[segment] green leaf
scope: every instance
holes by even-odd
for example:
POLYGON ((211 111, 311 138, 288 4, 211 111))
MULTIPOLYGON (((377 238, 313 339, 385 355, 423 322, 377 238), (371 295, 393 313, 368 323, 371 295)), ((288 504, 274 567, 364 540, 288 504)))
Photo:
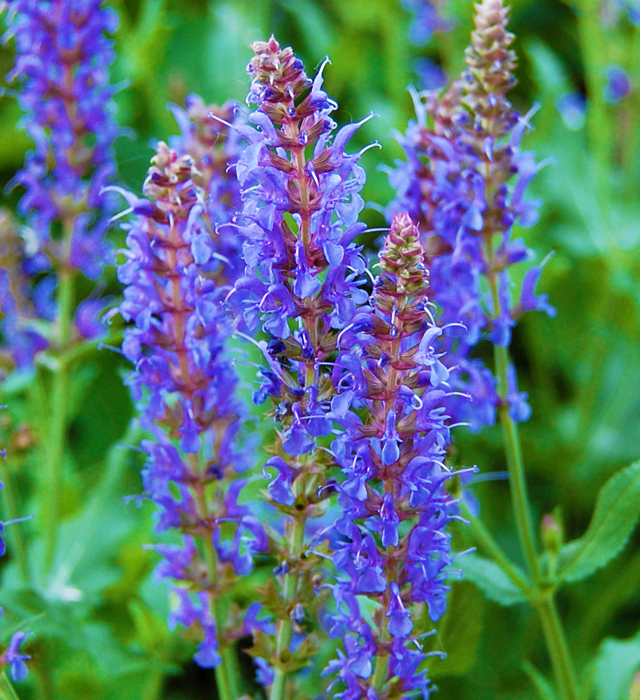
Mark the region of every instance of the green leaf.
POLYGON ((596 700, 628 700, 630 687, 635 673, 640 669, 640 633, 631 639, 622 641, 614 638, 607 638, 602 643, 595 659, 595 672, 594 676, 595 696, 596 700))
POLYGON ((524 670, 530 678, 539 696, 540 700, 558 700, 558 697, 552 685, 539 670, 534 667, 530 662, 525 661, 522 666, 524 670))
POLYGON ((510 606, 527 600, 523 594, 511 581, 501 568, 495 563, 475 553, 470 553, 460 558, 461 566, 464 579, 472 582, 482 590, 487 598, 504 606, 510 606))
POLYGON ((564 546, 560 551, 558 563, 558 579, 569 582, 578 581, 586 578, 598 569, 604 566, 621 552, 630 537, 640 515, 640 461, 637 461, 613 476, 600 490, 591 522, 584 536, 564 546))

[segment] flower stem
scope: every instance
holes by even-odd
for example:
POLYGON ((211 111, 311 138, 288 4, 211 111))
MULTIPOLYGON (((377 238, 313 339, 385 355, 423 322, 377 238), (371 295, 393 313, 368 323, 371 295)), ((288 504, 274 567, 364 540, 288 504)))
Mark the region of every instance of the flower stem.
MULTIPOLYGON (((553 588, 544 580, 537 555, 530 505, 527 492, 524 466, 517 425, 511 418, 507 399, 509 358, 507 348, 499 345, 494 345, 494 359, 499 399, 498 414, 502 425, 511 496, 519 544, 532 580, 529 596, 539 614, 556 681, 563 700, 580 700, 577 677, 563 627, 555 606, 553 588)), ((486 257, 488 270, 487 279, 490 290, 495 319, 501 316, 501 303, 496 274, 494 270, 493 232, 489 231, 485 235, 486 257)), ((495 561, 503 567, 502 558, 495 561)))
MULTIPOLYGON (((239 694, 233 686, 229 673, 230 666, 228 662, 229 658, 229 652, 234 653, 233 648, 222 643, 221 636, 226 624, 226 612, 223 597, 210 591, 209 596, 212 615, 214 619, 219 642, 221 647, 220 652, 223 662, 215 668, 216 683, 220 700, 236 700, 239 694)), ((212 538, 206 535, 201 538, 209 582, 214 583, 218 578, 217 558, 212 538)), ((208 512, 203 489, 196 489, 194 493, 200 516, 207 520, 208 512)), ((237 679, 233 678, 233 684, 237 683, 237 679)))
MULTIPOLYGON (((381 655, 377 656, 375 665, 374 674, 372 681, 372 686, 376 693, 380 694, 387 679, 389 659, 389 650, 383 646, 381 655)), ((382 617, 378 639, 381 644, 387 642, 389 638, 388 627, 385 623, 384 617, 382 617)), ((389 603, 389 594, 391 579, 391 572, 388 570, 387 583, 387 589, 385 593, 384 600, 382 607, 382 614, 384 614, 384 610, 388 609, 389 603)))
POLYGON ((57 545, 61 505, 62 475, 62 465, 64 456, 68 406, 68 385, 69 381, 68 366, 63 356, 70 340, 74 299, 74 275, 72 269, 66 266, 61 269, 59 276, 58 317, 58 344, 60 353, 59 364, 53 378, 53 386, 51 402, 49 407, 51 418, 48 437, 48 478, 44 481, 45 489, 45 514, 43 526, 45 531, 45 545, 44 572, 49 573, 54 562, 57 545))
MULTIPOLYGON (((289 650, 292 638, 293 628, 291 618, 280 620, 278 624, 276 659, 281 663, 289 650)), ((297 561, 300 557, 303 544, 306 525, 306 517, 295 518, 291 536, 289 559, 297 561)), ((283 668, 276 667, 274 678, 269 698, 273 700, 285 700, 287 673, 283 668)), ((285 574, 284 587, 284 601, 287 609, 295 599, 297 579, 297 572, 289 572, 285 574)))
POLYGON ((553 594, 549 592, 538 600, 536 606, 542 625, 548 650, 551 657, 555 677, 561 696, 565 700, 580 700, 579 684, 563 626, 559 616, 553 594))
POLYGON ((539 586, 541 579, 541 575, 536 552, 535 541, 527 491, 522 457, 519 438, 516 425, 509 414, 509 407, 506 401, 507 389, 507 377, 508 359, 507 348, 495 345, 494 352, 500 402, 498 412, 503 429, 506 456, 512 500, 519 540, 524 557, 535 585, 539 586))
POLYGON ((377 657, 376 661, 374 674, 372 684, 373 689, 379 694, 382 689, 387 676, 389 658, 387 652, 383 655, 377 657))
POLYGON ((499 393, 501 401, 498 411, 503 428, 506 455, 510 481, 512 501, 520 545, 533 581, 534 593, 533 601, 540 618, 556 681, 563 700, 579 700, 578 681, 563 627, 557 611, 552 591, 546 590, 536 552, 530 507, 527 493, 525 475, 517 426, 510 416, 508 405, 506 401, 508 357, 507 348, 495 346, 495 359, 499 393))

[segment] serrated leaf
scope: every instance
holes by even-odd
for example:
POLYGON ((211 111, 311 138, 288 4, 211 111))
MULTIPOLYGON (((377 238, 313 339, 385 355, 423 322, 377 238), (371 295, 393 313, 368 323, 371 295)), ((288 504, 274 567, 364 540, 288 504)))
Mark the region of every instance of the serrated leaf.
POLYGON ((640 669, 640 633, 633 638, 626 640, 620 640, 613 638, 607 638, 602 643, 595 659, 595 669, 594 680, 596 700, 628 700, 630 687, 635 673, 640 669))
POLYGON ((578 581, 588 577, 595 571, 604 566, 623 550, 640 516, 640 460, 615 474, 600 490, 591 522, 584 536, 564 546, 559 553, 558 564, 558 579, 568 582, 578 581))
POLYGON ((522 593, 511 581, 501 568, 495 563, 475 553, 470 553, 460 558, 461 566, 464 580, 471 581, 482 590, 487 598, 504 606, 510 606, 527 600, 522 593))

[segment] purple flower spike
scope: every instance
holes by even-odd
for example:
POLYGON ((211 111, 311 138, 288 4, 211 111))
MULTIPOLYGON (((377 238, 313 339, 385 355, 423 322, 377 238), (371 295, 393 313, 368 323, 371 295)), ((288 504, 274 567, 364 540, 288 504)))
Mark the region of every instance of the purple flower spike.
POLYGON ((122 251, 126 259, 117 272, 120 280, 126 285, 119 311, 128 323, 121 350, 136 367, 126 380, 141 414, 140 423, 153 437, 140 444, 148 459, 142 474, 145 496, 157 505, 157 530, 175 528, 182 534, 182 546, 160 546, 155 549, 163 556, 156 575, 186 583, 195 594, 195 599, 183 588, 176 588, 181 603, 171 617, 171 625, 178 623, 195 630, 202 640, 193 659, 204 668, 220 664, 219 646, 229 643, 228 638, 241 623, 234 613, 215 627, 211 611, 215 598, 226 595, 221 582, 252 571, 254 553, 266 550, 267 540, 259 520, 237 501, 245 482, 233 476, 247 467, 251 443, 242 446, 244 414, 236 398, 237 377, 224 345, 232 327, 223 303, 230 289, 217 283, 233 277, 233 270, 220 269, 221 254, 212 268, 209 261, 217 255, 216 239, 210 236, 210 213, 216 206, 206 204, 206 193, 194 180, 201 175, 189 154, 180 156, 160 142, 143 189, 149 205, 139 209, 134 222, 127 225, 127 249, 122 251))
POLYGON ((445 491, 445 482, 453 475, 442 466, 450 439, 449 418, 443 405, 450 393, 449 374, 440 372, 448 358, 436 353, 433 346, 443 331, 436 324, 428 305, 428 279, 418 229, 406 214, 396 214, 380 256, 380 276, 376 279, 369 307, 362 307, 361 314, 370 316, 350 346, 339 355, 336 365, 343 370, 343 379, 358 376, 351 384, 351 406, 332 415, 340 429, 331 449, 345 476, 337 486, 340 511, 333 561, 340 574, 333 588, 337 609, 332 628, 341 632, 345 651, 327 667, 327 672, 335 672, 347 689, 333 697, 366 700, 378 693, 372 686, 372 666, 386 656, 390 658, 384 682, 389 684, 389 697, 404 697, 417 691, 428 693, 429 683, 418 667, 425 657, 418 640, 412 638, 411 606, 426 602, 432 620, 438 620, 446 606, 446 571, 451 563, 450 538, 445 529, 456 512, 456 500, 445 491), (343 604, 358 595, 365 595, 378 604, 374 613, 375 633, 363 617, 359 606, 343 604), (391 642, 378 632, 386 627, 392 636, 391 642))
MULTIPOLYGON (((520 240, 511 240, 514 223, 526 228, 537 222, 539 202, 524 199, 526 188, 541 166, 532 153, 521 151, 520 144, 534 110, 523 116, 515 112, 506 95, 515 84, 516 57, 510 46, 514 37, 507 29, 508 11, 501 0, 484 0, 476 6, 475 29, 465 56, 467 67, 460 78, 442 92, 413 93, 417 117, 400 141, 408 160, 391 173, 390 181, 398 192, 388 212, 407 211, 419 225, 433 299, 439 308, 442 337, 433 343, 435 356, 444 351, 443 370, 435 375, 457 391, 444 401, 455 422, 467 423, 474 432, 495 422, 499 399, 491 373, 479 360, 469 357, 472 350, 483 338, 507 349, 516 319, 524 310, 535 309, 555 314, 545 295, 535 296, 534 289, 541 267, 533 268, 525 275, 519 303, 513 304, 509 268, 533 256, 520 240)), ((574 113, 566 117, 571 128, 580 128, 574 113)), ((571 109, 567 100, 558 108, 571 109)))
MULTIPOLYGON (((121 132, 115 120, 114 87, 109 85, 109 69, 114 58, 113 43, 109 37, 118 27, 118 15, 100 0, 16 0, 8 3, 8 29, 2 41, 15 40, 17 62, 7 78, 19 86, 17 99, 24 113, 22 124, 36 147, 27 154, 25 164, 10 184, 25 189, 17 208, 27 224, 29 246, 21 244, 13 263, 10 310, 1 324, 6 350, 19 368, 31 367, 36 354, 47 347, 68 342, 54 333, 41 335, 42 320, 53 322, 58 312, 59 279, 64 275, 70 285, 80 273, 94 281, 101 276, 105 265, 113 262, 113 249, 106 239, 115 200, 106 187, 115 177, 113 143, 121 132), (18 269, 23 278, 18 286, 14 283, 18 269), (61 235, 51 234, 59 228, 61 235)), ((80 313, 78 329, 81 338, 96 340, 100 334, 86 307, 80 313)))
MULTIPOLYGON (((309 547, 315 531, 325 532, 316 521, 327 512, 327 500, 336 489, 327 476, 334 458, 317 443, 332 432, 334 416, 348 414, 350 393, 332 366, 341 332, 352 333, 356 311, 369 297, 362 288, 366 263, 353 239, 367 227, 357 221, 364 204, 359 193, 364 183, 364 172, 358 163, 360 154, 350 155, 346 150, 349 140, 363 122, 348 125, 336 133, 331 114, 336 106, 323 89, 322 68, 313 81, 307 77, 302 62, 273 38, 252 44, 255 55, 247 68, 253 80, 246 103, 256 106, 242 132, 249 144, 236 165, 244 205, 237 224, 244 239, 243 252, 246 265, 244 274, 236 283, 231 302, 251 332, 259 328, 268 336, 263 351, 270 368, 259 369, 261 385, 254 394, 254 402, 261 403, 270 397, 277 426, 276 443, 268 448, 273 455, 265 466, 278 470, 267 489, 271 501, 278 509, 286 532, 295 532, 296 536, 273 541, 270 548, 284 564, 277 568, 284 603, 277 606, 276 639, 273 658, 266 656, 264 662, 274 669, 274 683, 281 687, 288 672, 280 661, 283 650, 290 651, 293 665, 302 668, 310 659, 311 640, 302 642, 308 632, 297 620, 298 604, 305 608, 310 590, 326 597, 317 557, 302 554, 309 547), (294 637, 293 626, 300 626, 294 637)), ((380 590, 387 584, 363 552, 363 562, 353 569, 361 590, 380 590)), ((359 474, 355 491, 362 495, 364 473, 359 474)), ((353 461, 353 470, 366 470, 366 466, 353 461)), ((391 436, 388 442, 390 453, 397 437, 391 436)))
POLYGON ((115 31, 118 25, 117 13, 103 6, 103 0, 17 0, 9 5, 9 28, 3 40, 15 37, 17 59, 8 79, 18 81, 22 87, 18 100, 26 116, 25 127, 37 147, 28 156, 25 168, 16 176, 14 183, 24 186, 27 191, 20 204, 20 211, 27 216, 40 245, 54 259, 61 257, 49 233, 53 220, 74 221, 70 236, 71 264, 79 268, 90 278, 98 277, 104 264, 113 256, 103 238, 108 224, 104 213, 114 206, 101 191, 114 175, 113 142, 120 132, 114 119, 113 88, 108 83, 108 71, 114 57, 113 42, 107 36, 115 31))

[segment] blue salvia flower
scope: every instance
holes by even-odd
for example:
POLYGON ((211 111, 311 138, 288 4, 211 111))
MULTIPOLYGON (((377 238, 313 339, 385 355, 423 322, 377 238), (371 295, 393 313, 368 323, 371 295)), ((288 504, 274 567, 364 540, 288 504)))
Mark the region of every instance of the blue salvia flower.
MULTIPOLYGON (((304 555, 321 527, 317 520, 326 512, 326 500, 331 493, 327 473, 334 459, 318 446, 318 439, 330 434, 333 426, 327 417, 336 388, 332 380, 331 362, 340 330, 350 324, 357 307, 368 299, 361 285, 366 263, 353 239, 367 227, 357 220, 364 203, 359 193, 366 177, 358 163, 360 154, 345 154, 347 143, 363 122, 351 124, 334 134, 335 124, 330 115, 336 107, 322 88, 322 69, 313 81, 306 76, 302 62, 272 37, 268 42, 256 42, 248 70, 253 79, 248 102, 258 106, 248 119, 257 128, 247 127, 242 132, 250 143, 236 166, 244 203, 239 223, 244 242, 245 275, 237 282, 233 298, 249 330, 261 327, 268 339, 259 343, 268 364, 260 370, 261 386, 253 396, 257 404, 271 398, 277 423, 277 439, 265 468, 271 476, 269 495, 285 523, 282 541, 274 544, 281 560, 277 570, 283 590, 283 602, 271 601, 278 629, 277 642, 261 638, 254 654, 276 666, 272 698, 283 698, 285 677, 292 667, 300 668, 309 657, 310 644, 292 644, 297 623, 317 601, 313 595, 313 573, 318 570, 317 558, 304 555)), ((262 661, 261 677, 268 678, 262 661)))
POLYGON ((450 437, 449 420, 443 401, 450 391, 448 371, 434 344, 443 331, 434 321, 428 302, 428 279, 418 229, 406 214, 395 215, 380 256, 380 276, 376 279, 370 306, 363 306, 342 337, 334 370, 344 391, 334 399, 332 417, 343 428, 330 446, 345 476, 337 486, 340 510, 333 556, 338 581, 333 587, 337 610, 330 634, 342 637, 345 650, 327 667, 326 674, 337 673, 334 696, 343 700, 414 697, 418 694, 427 698, 431 689, 422 663, 426 657, 414 636, 412 615, 417 603, 426 603, 431 620, 437 621, 445 611, 447 590, 446 575, 452 560, 449 535, 446 529, 457 510, 456 500, 445 491, 445 483, 453 474, 442 464, 450 437), (356 596, 365 596, 378 603, 373 614, 375 629, 368 623, 356 596))
MULTIPOLYGON (((555 314, 546 297, 533 293, 542 266, 531 268, 525 278, 518 303, 513 304, 508 268, 532 256, 521 239, 511 240, 514 223, 527 228, 536 222, 538 204, 524 199, 526 187, 541 166, 530 152, 520 151, 520 142, 529 120, 515 112, 505 95, 514 85, 515 54, 509 48, 514 36, 507 31, 507 11, 500 0, 484 0, 477 8, 472 43, 466 54, 467 71, 441 95, 433 93, 413 94, 418 117, 401 140, 408 160, 392 173, 391 182, 399 192, 389 210, 407 210, 419 224, 431 276, 430 283, 444 324, 463 323, 464 329, 444 335, 448 360, 460 368, 452 385, 473 398, 471 405, 462 397, 451 397, 447 406, 457 420, 466 420, 474 431, 495 421, 498 399, 494 377, 479 359, 469 359, 470 350, 485 336, 497 345, 508 346, 515 321, 521 313, 534 308, 555 314)), ((513 409, 512 418, 521 420, 528 412, 513 409)), ((512 396, 522 398, 515 388, 512 396)))
MULTIPOLYGON (((8 78, 19 85, 18 101, 24 112, 23 123, 36 148, 28 153, 24 167, 11 183, 26 188, 18 207, 28 225, 22 265, 27 276, 38 274, 39 281, 29 295, 40 318, 51 321, 57 312, 53 299, 59 274, 75 275, 78 270, 91 279, 99 278, 105 263, 112 261, 112 251, 105 239, 111 206, 101 191, 114 175, 113 143, 119 132, 114 116, 113 89, 109 84, 109 69, 114 57, 112 42, 107 35, 115 31, 118 22, 117 14, 100 0, 15 0, 9 4, 8 29, 3 41, 15 37, 16 63, 8 78), (60 226, 63 235, 52 234, 60 226)), ((10 329, 23 322, 10 313, 5 330, 5 342, 14 348, 16 357, 24 365, 47 340, 35 343, 23 334, 14 335, 10 329)))
POLYGON ((235 396, 237 377, 224 348, 229 329, 222 307, 228 289, 217 284, 209 265, 218 266, 216 244, 204 219, 204 192, 193 181, 199 175, 190 156, 178 154, 160 142, 144 185, 145 201, 127 194, 136 219, 127 229, 126 261, 118 268, 118 278, 126 286, 119 312, 134 325, 126 328, 122 346, 123 354, 136 365, 127 380, 141 415, 140 423, 153 436, 140 444, 148 459, 143 474, 144 494, 158 506, 158 531, 174 529, 181 533, 181 545, 163 545, 156 548, 163 558, 156 573, 174 583, 178 603, 169 622, 198 630, 202 639, 195 657, 197 663, 208 668, 220 664, 219 647, 231 642, 225 635, 237 622, 218 608, 235 576, 251 572, 254 551, 264 551, 268 543, 261 524, 237 498, 245 482, 234 475, 248 467, 250 447, 241 433, 245 414, 235 396))

